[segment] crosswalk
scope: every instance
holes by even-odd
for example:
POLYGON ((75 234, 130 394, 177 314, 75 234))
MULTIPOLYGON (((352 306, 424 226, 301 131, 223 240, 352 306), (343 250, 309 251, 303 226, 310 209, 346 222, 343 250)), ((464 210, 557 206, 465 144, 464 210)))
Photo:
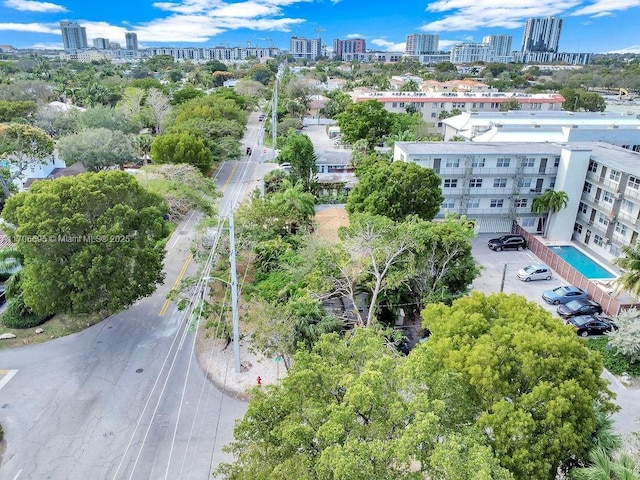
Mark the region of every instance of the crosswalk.
POLYGON ((12 378, 18 371, 19 370, 4 370, 0 369, 0 389, 2 389, 12 378))

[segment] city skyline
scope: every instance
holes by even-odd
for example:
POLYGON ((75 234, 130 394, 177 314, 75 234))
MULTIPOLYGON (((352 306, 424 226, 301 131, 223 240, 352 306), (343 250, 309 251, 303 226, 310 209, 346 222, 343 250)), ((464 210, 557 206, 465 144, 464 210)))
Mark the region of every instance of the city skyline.
POLYGON ((455 43, 470 42, 480 43, 487 35, 509 35, 513 37, 513 50, 520 50, 526 19, 553 16, 563 19, 563 24, 558 51, 599 53, 616 52, 640 52, 640 37, 634 28, 640 15, 640 0, 568 0, 561 5, 554 0, 521 0, 515 8, 510 0, 485 0, 479 3, 468 0, 442 0, 431 2, 408 0, 402 3, 402 12, 378 0, 372 0, 364 4, 359 0, 247 0, 232 2, 205 0, 186 0, 137 2, 134 10, 129 2, 114 0, 105 7, 95 3, 77 0, 55 0, 51 3, 28 0, 0 0, 0 43, 20 48, 63 48, 59 21, 75 22, 86 28, 89 46, 95 38, 104 38, 125 45, 125 32, 136 32, 139 48, 158 46, 193 46, 197 47, 230 46, 275 46, 288 51, 291 36, 310 38, 321 36, 323 45, 333 48, 333 39, 363 38, 369 50, 405 51, 406 36, 415 33, 438 34, 440 50, 449 50, 455 43))

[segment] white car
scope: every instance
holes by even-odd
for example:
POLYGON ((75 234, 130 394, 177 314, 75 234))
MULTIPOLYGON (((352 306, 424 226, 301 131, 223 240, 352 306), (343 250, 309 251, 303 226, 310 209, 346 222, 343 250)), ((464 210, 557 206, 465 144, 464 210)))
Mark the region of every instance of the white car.
POLYGON ((527 266, 519 270, 517 273, 518 278, 522 281, 528 282, 534 280, 550 280, 552 277, 552 272, 550 268, 546 265, 541 263, 536 263, 527 266))

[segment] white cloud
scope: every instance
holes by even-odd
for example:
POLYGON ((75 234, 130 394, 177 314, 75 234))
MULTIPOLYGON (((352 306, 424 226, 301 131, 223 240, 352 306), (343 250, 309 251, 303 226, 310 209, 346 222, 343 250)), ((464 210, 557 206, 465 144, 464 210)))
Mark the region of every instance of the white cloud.
POLYGON ((48 2, 42 2, 27 0, 6 0, 4 3, 5 6, 21 11, 40 12, 44 13, 59 12, 65 12, 68 10, 63 6, 48 2))
POLYGON ((623 54, 627 53, 640 54, 640 45, 634 45, 632 46, 626 47, 621 49, 615 50, 606 53, 616 53, 623 54))
POLYGON ((346 35, 346 38, 352 39, 359 38, 364 38, 364 36, 358 33, 351 33, 346 35))
POLYGON ((384 50, 389 51, 400 51, 404 52, 406 48, 406 42, 395 43, 384 39, 379 38, 377 39, 373 39, 370 43, 380 47, 384 50))
POLYGON ((57 50, 62 50, 63 46, 62 42, 57 43, 53 42, 40 42, 31 45, 25 48, 39 49, 42 50, 48 49, 57 50))
POLYGON ((26 32, 39 33, 56 34, 60 34, 60 30, 59 25, 55 24, 33 23, 24 24, 20 23, 0 23, 0 30, 15 31, 26 32))
POLYGON ((596 0, 576 10, 570 14, 576 16, 587 15, 596 17, 612 15, 614 11, 623 11, 631 8, 640 6, 640 0, 596 0))

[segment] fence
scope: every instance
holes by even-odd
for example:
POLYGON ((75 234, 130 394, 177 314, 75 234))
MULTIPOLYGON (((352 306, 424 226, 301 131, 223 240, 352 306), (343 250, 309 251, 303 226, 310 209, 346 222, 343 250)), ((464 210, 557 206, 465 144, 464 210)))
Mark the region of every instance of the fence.
POLYGON ((515 233, 522 235, 526 239, 528 248, 543 262, 565 279, 572 285, 579 287, 588 292, 591 299, 601 304, 604 312, 610 316, 615 316, 622 310, 633 307, 640 308, 640 304, 631 300, 625 301, 619 298, 614 297, 612 289, 605 290, 595 282, 587 278, 581 274, 569 264, 556 254, 542 241, 541 237, 531 234, 518 225, 515 233))

